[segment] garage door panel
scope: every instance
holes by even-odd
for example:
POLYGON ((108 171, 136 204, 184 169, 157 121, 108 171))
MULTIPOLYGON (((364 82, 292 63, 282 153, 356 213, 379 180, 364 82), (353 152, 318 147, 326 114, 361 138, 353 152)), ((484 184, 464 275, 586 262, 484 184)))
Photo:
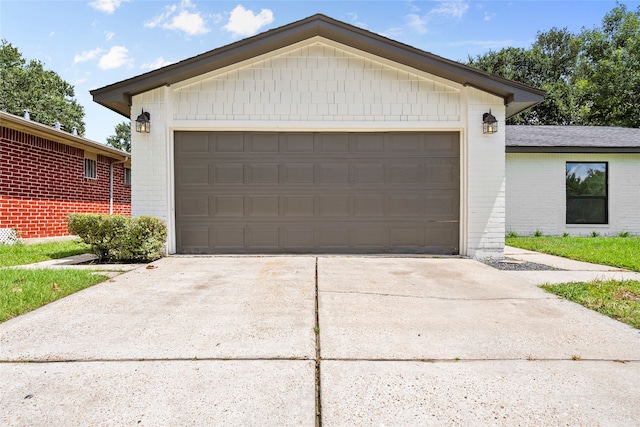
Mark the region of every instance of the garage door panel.
POLYGON ((307 195, 293 195, 291 196, 282 196, 283 206, 283 215, 286 217, 313 217, 315 213, 315 197, 307 195))
POLYGON ((408 253, 457 253, 459 234, 459 135, 455 133, 305 133, 175 132, 176 239, 178 253, 275 253, 279 252, 408 253))
POLYGON ((227 217, 236 218, 244 216, 244 196, 240 195, 220 195, 216 196, 213 196, 213 217, 227 217))
POLYGON ((250 153, 279 153, 279 135, 276 133, 252 133, 245 135, 245 143, 247 143, 250 153))
POLYGON ((210 233, 214 237, 211 239, 213 247, 223 250, 240 250, 244 251, 245 245, 245 226, 241 224, 234 226, 218 226, 210 228, 210 233))
POLYGON ((354 203, 354 215, 356 218, 369 217, 381 217, 385 216, 385 202, 386 196, 382 195, 353 195, 354 203))
POLYGON ((339 163, 320 163, 316 165, 316 178, 315 182, 318 184, 349 184, 349 165, 346 163, 343 164, 339 163))
POLYGON ((200 195, 189 195, 191 196, 178 195, 179 199, 177 215, 187 218, 192 217, 198 217, 202 219, 205 219, 209 217, 209 198, 205 193, 200 195))
MULTIPOLYGON (((209 135, 212 141, 213 150, 213 154, 238 153, 244 153, 244 136, 240 133, 203 133, 209 135)), ((180 132, 181 138, 185 135, 199 132, 180 132)))
POLYGON ((213 184, 244 184, 244 164, 240 163, 230 163, 226 164, 213 164, 213 176, 214 174, 213 184))
POLYGON ((282 165, 282 180, 283 184, 288 185, 310 184, 314 184, 314 163, 289 163, 282 165))
POLYGON ((318 212, 320 217, 349 217, 349 195, 320 195, 318 198, 318 212))
POLYGON ((275 195, 268 196, 248 196, 248 216, 255 217, 279 217, 279 197, 275 195))

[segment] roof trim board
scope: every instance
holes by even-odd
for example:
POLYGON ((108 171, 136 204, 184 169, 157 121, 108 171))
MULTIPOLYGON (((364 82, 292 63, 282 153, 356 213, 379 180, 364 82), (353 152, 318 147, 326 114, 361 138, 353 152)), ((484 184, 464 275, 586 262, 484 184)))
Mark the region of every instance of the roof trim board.
POLYGON ((164 86, 177 83, 275 51, 318 36, 350 47, 466 86, 470 86, 498 96, 504 99, 508 118, 542 101, 545 92, 520 83, 514 82, 461 64, 328 17, 324 15, 318 14, 307 18, 207 52, 171 65, 91 91, 94 101, 126 117, 131 117, 131 100, 133 96, 164 86))
POLYGON ((52 127, 11 114, 0 111, 0 125, 20 132, 23 132, 70 146, 101 155, 120 161, 130 163, 131 154, 124 151, 101 144, 97 142, 56 129, 52 127))

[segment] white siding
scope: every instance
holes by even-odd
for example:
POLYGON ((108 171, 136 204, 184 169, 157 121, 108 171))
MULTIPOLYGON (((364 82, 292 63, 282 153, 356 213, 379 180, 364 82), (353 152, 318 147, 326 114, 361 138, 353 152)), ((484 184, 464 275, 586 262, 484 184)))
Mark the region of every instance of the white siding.
POLYGON ((174 120, 235 121, 239 120, 262 121, 366 121, 391 122, 395 121, 432 122, 460 121, 460 89, 440 82, 438 78, 421 76, 316 41, 313 45, 298 48, 176 89, 174 95, 178 105, 174 112, 174 120))
POLYGON ((505 107, 501 98, 399 65, 382 59, 378 60, 365 53, 358 55, 349 48, 341 49, 330 42, 323 44, 315 40, 305 47, 300 45, 267 58, 261 57, 254 62, 168 87, 159 88, 133 97, 132 122, 143 109, 151 113, 151 134, 132 134, 132 154, 135 177, 132 184, 132 215, 152 215, 165 220, 169 227, 169 252, 175 249, 173 230, 173 132, 177 130, 217 130, 396 131, 453 130, 461 133, 461 254, 473 257, 502 257, 504 245, 504 121, 505 107), (482 135, 482 117, 490 108, 500 123, 500 131, 493 135, 482 135))
POLYGON ((508 153, 507 158, 507 193, 506 229, 521 235, 532 235, 537 229, 546 235, 561 235, 566 232, 572 235, 587 235, 595 231, 603 235, 615 235, 625 231, 635 234, 640 234, 640 154, 560 154, 508 153), (609 225, 567 225, 565 220, 566 208, 565 171, 566 162, 608 162, 609 225))

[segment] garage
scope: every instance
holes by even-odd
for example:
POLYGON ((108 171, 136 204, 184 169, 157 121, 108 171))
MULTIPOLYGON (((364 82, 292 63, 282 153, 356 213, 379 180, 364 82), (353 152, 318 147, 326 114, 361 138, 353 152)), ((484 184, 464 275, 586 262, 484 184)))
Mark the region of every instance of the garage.
POLYGON ((142 125, 132 127, 132 215, 155 216, 167 224, 167 254, 316 253, 341 253, 456 254, 482 259, 504 257, 505 221, 505 120, 542 101, 545 92, 472 68, 323 15, 315 15, 92 91, 94 101, 142 125))
POLYGON ((459 153, 460 139, 458 132, 397 132, 375 133, 358 132, 310 133, 262 132, 175 132, 175 185, 177 253, 390 253, 455 254, 459 251, 460 159, 459 153))

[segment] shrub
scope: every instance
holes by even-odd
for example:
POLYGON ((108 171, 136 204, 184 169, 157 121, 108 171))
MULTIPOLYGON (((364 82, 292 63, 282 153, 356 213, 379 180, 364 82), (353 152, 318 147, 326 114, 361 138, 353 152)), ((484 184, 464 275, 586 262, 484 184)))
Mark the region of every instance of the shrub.
POLYGON ((601 235, 596 231, 592 231, 591 235, 589 236, 594 237, 598 237, 601 235))
POLYGON ((618 237, 625 238, 629 237, 630 235, 631 234, 627 231, 623 231, 618 234, 618 237))
POLYGON ((568 232, 564 232, 562 236, 563 237, 570 237, 570 234, 568 232))
POLYGON ((534 233, 534 237, 542 237, 543 234, 542 233, 539 229, 536 229, 534 233))
POLYGON ((507 234, 506 238, 517 238, 518 236, 517 232, 510 230, 507 234))
POLYGON ((83 241, 91 246, 91 250, 100 260, 114 262, 149 262, 161 258, 165 253, 165 242, 167 234, 166 227, 162 221, 156 218, 147 216, 135 217, 129 217, 117 215, 83 214, 70 214, 67 219, 69 232, 80 237, 83 241))

